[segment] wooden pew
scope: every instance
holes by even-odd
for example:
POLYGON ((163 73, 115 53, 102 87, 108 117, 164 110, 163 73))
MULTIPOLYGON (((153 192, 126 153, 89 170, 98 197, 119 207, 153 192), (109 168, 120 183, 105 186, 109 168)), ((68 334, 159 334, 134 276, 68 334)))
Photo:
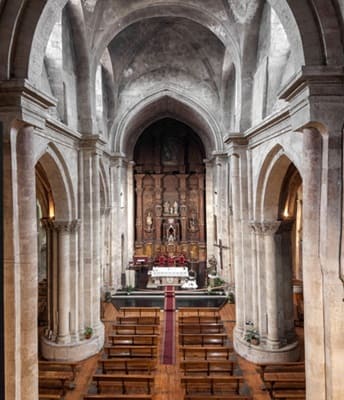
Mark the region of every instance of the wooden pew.
MULTIPOLYGON (((45 390, 59 390, 61 396, 65 396, 67 389, 74 389, 74 385, 72 386, 67 386, 67 382, 71 382, 71 373, 67 371, 39 371, 39 387, 40 391, 45 390)), ((45 393, 41 393, 42 395, 45 393)))
POLYGON ((116 321, 117 324, 126 325, 159 325, 160 323, 160 316, 125 316, 127 317, 121 316, 117 316, 116 321))
POLYGON ((304 372, 279 372, 277 373, 265 373, 264 382, 265 387, 269 392, 272 398, 288 398, 288 396, 296 394, 299 396, 305 394, 305 376, 304 372))
POLYGON ((137 359, 133 358, 129 359, 122 359, 103 359, 98 361, 102 374, 113 373, 122 373, 127 374, 131 373, 138 374, 151 374, 156 368, 156 360, 148 359, 137 359))
POLYGON ((114 324, 113 323, 112 328, 114 334, 120 334, 147 335, 154 335, 159 334, 160 329, 160 325, 140 325, 132 324, 134 325, 126 324, 114 324))
POLYGON ((39 400, 63 400, 64 398, 62 394, 44 393, 40 393, 39 396, 39 400))
POLYGON ((155 335, 126 335, 110 334, 108 337, 112 345, 157 345, 159 336, 155 335))
POLYGON ((182 383, 185 388, 186 395, 195 394, 211 395, 218 394, 225 394, 230 393, 235 394, 239 394, 240 389, 240 385, 244 380, 242 376, 200 376, 202 377, 194 376, 184 376, 180 379, 182 383))
POLYGON ((102 394, 90 394, 84 395, 83 399, 86 400, 93 400, 97 399, 102 400, 118 400, 122 399, 131 400, 152 400, 152 397, 153 398, 151 394, 122 394, 115 394, 117 395, 104 393, 102 394))
POLYGON ((179 335, 179 342, 182 346, 189 345, 198 345, 202 346, 209 345, 218 345, 223 346, 228 343, 229 339, 227 334, 225 333, 201 333, 197 334, 197 335, 189 333, 185 334, 184 333, 179 335))
POLYGON ((106 345, 104 348, 105 353, 108 358, 116 357, 127 358, 155 358, 157 355, 157 345, 120 345, 110 346, 106 345))
POLYGON ((77 370, 79 369, 80 364, 79 362, 59 361, 52 361, 40 360, 39 363, 39 370, 42 371, 70 371, 72 375, 71 380, 75 382, 77 370))
POLYGON ((234 366, 236 362, 228 360, 187 360, 180 362, 180 367, 184 374, 186 375, 190 374, 205 375, 221 374, 226 375, 233 375, 234 366))
POLYGON ((121 307, 120 310, 124 317, 129 316, 140 316, 138 317, 145 316, 150 316, 159 317, 161 312, 160 307, 121 307))
POLYGON ((180 346, 180 351, 182 354, 182 359, 185 360, 190 358, 194 358, 206 360, 211 359, 224 359, 228 360, 233 353, 234 352, 233 348, 229 346, 225 347, 215 346, 200 346, 188 345, 186 346, 180 346))
MULTIPOLYGON (((244 396, 236 394, 232 394, 228 393, 230 394, 216 394, 211 396, 211 400, 252 400, 252 397, 248 396, 244 396)), ((184 396, 184 400, 205 400, 209 398, 204 396, 206 395, 190 394, 184 396)))
POLYGON ((133 375, 121 374, 96 374, 91 378, 96 385, 97 393, 101 393, 104 387, 111 388, 111 392, 113 393, 113 390, 118 389, 118 392, 124 394, 131 394, 138 389, 143 390, 147 394, 151 394, 152 386, 154 382, 154 376, 150 375, 132 374, 133 375))
POLYGON ((304 400, 306 399, 306 395, 305 390, 295 390, 287 391, 289 390, 286 390, 282 391, 277 391, 272 393, 272 399, 287 400, 304 400))
POLYGON ((220 323, 215 323, 193 324, 179 324, 179 330, 180 334, 193 334, 195 335, 205 333, 224 333, 225 329, 224 325, 221 321, 220 323))
POLYGON ((262 363, 258 365, 260 376, 264 382, 264 378, 265 372, 300 372, 305 371, 305 366, 304 362, 287 362, 283 363, 262 363))
POLYGON ((178 318, 178 323, 181 324, 194 324, 192 325, 198 324, 217 323, 221 323, 221 317, 218 315, 198 315, 200 316, 194 315, 179 315, 178 318))
POLYGON ((203 316, 220 316, 219 308, 215 307, 178 307, 178 312, 180 316, 198 316, 196 317, 203 316))

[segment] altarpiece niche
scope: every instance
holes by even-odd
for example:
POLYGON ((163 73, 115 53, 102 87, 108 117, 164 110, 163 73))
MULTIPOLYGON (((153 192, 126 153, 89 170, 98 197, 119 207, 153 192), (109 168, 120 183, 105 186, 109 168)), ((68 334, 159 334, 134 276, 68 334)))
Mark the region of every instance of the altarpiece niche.
POLYGON ((165 118, 153 124, 144 131, 136 144, 134 153, 135 217, 135 256, 143 255, 152 260, 157 260, 163 256, 171 265, 178 256, 196 263, 206 261, 205 226, 205 166, 203 161, 205 157, 203 145, 197 134, 190 127, 173 119, 165 118))

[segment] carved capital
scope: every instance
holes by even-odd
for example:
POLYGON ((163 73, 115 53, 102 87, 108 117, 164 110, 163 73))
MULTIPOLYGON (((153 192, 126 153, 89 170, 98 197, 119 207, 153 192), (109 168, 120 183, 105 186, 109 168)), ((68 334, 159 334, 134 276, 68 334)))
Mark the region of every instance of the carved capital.
POLYGON ((77 232, 80 226, 80 220, 74 219, 76 220, 68 221, 54 221, 53 224, 54 229, 59 232, 70 233, 72 233, 77 232))
POLYGON ((248 224, 253 230, 256 234, 268 235, 272 235, 277 232, 281 224, 281 221, 266 221, 260 222, 256 221, 252 221, 248 224))

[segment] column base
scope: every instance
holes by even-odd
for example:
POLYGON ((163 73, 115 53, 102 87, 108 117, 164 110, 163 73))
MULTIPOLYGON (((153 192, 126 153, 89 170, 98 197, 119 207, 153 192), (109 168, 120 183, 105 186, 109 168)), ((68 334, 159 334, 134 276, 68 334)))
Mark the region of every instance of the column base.
POLYGON ((258 345, 254 345, 245 341, 234 329, 233 336, 233 342, 235 351, 242 357, 251 362, 259 364, 260 363, 270 363, 287 362, 298 361, 300 356, 300 350, 299 343, 296 341, 285 346, 274 349, 271 348, 271 345, 262 343, 258 345))
POLYGON ((80 361, 85 359, 96 354, 103 348, 104 342, 104 332, 100 330, 97 334, 92 336, 90 339, 80 340, 76 342, 70 343, 56 343, 48 340, 46 337, 42 336, 40 339, 40 350, 43 358, 48 360, 63 361, 80 361))

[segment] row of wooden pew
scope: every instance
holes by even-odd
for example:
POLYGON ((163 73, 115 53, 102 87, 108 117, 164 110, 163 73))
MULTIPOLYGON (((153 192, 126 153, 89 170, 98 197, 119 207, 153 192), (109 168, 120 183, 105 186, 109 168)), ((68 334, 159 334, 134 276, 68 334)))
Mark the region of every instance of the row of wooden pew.
POLYGON ((68 390, 73 390, 75 387, 75 382, 79 369, 79 363, 75 362, 59 361, 49 361, 39 360, 39 400, 63 400, 68 390))
POLYGON ((224 399, 248 400, 251 397, 243 394, 243 388, 244 380, 242 376, 236 374, 237 366, 232 345, 229 342, 227 333, 217 308, 190 308, 187 307, 179 309, 178 314, 179 337, 180 351, 180 368, 183 374, 181 380, 182 385, 185 389, 185 393, 184 400, 190 400, 211 399, 215 400, 224 399))
POLYGON ((122 308, 120 314, 116 319, 112 325, 112 329, 107 338, 107 342, 104 348, 104 358, 99 360, 96 372, 92 378, 92 383, 88 393, 84 396, 84 400, 100 399, 107 400, 124 399, 131 400, 138 399, 147 400, 152 399, 154 386, 154 376, 157 362, 160 327, 160 308, 156 307, 148 307, 142 308, 134 307, 122 308))
POLYGON ((258 371, 264 384, 263 388, 269 392, 271 399, 286 400, 306 400, 305 385, 305 366, 304 362, 288 362, 284 363, 275 363, 259 364, 258 371))

